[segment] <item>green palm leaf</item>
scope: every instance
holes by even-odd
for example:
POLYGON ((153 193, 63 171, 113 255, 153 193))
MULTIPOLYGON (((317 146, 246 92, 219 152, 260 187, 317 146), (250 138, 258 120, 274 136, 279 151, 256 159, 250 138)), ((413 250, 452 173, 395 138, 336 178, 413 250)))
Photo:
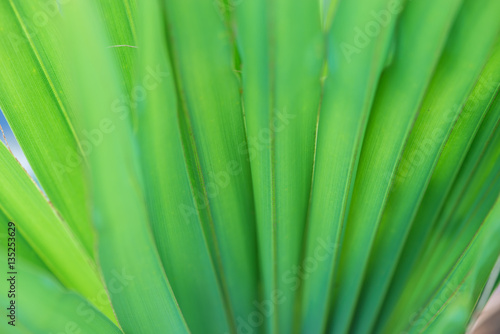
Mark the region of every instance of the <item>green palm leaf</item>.
POLYGON ((148 210, 156 242, 161 259, 188 324, 193 331, 200 332, 204 331, 222 333, 234 327, 234 315, 228 297, 227 287, 222 272, 219 250, 210 245, 214 231, 206 220, 205 212, 195 199, 198 184, 193 184, 190 173, 195 166, 190 162, 189 152, 184 148, 180 122, 182 110, 179 102, 169 56, 168 47, 158 49, 157 45, 167 38, 166 34, 158 36, 155 32, 162 29, 165 25, 162 7, 159 2, 148 2, 140 5, 139 30, 139 46, 138 77, 143 79, 136 84, 147 90, 148 100, 138 103, 138 133, 141 144, 141 157, 148 210), (158 13, 151 18, 151 12, 158 13))
POLYGON ((242 64, 242 87, 248 142, 247 148, 251 164, 255 197, 262 279, 264 286, 263 299, 269 308, 268 331, 292 332, 293 312, 298 284, 293 274, 294 268, 300 265, 301 247, 309 201, 313 165, 317 116, 321 95, 321 74, 323 63, 323 46, 318 3, 298 1, 258 1, 244 3, 235 10, 238 43, 242 64), (265 17, 264 24, 256 30, 254 23, 263 13, 265 17))
POLYGON ((37 1, 33 4, 15 0, 10 0, 0 3, 0 30, 9 32, 0 35, 0 56, 2 60, 0 102, 0 106, 14 130, 17 138, 40 183, 63 218, 82 241, 89 255, 93 256, 93 235, 90 217, 85 205, 88 192, 83 175, 83 170, 86 163, 84 151, 88 149, 77 136, 76 125, 78 115, 74 110, 68 90, 68 70, 62 66, 65 55, 62 51, 61 40, 56 37, 61 17, 58 12, 56 1, 45 2, 37 1), (34 23, 35 18, 42 21, 34 23))
MULTIPOLYGON (((22 275, 21 282, 23 289, 18 298, 17 305, 19 320, 15 327, 11 327, 6 333, 45 333, 78 330, 83 332, 102 333, 123 333, 113 323, 86 299, 75 293, 63 287, 29 245, 21 234, 16 233, 17 259, 18 268, 22 268, 22 275)), ((7 261, 8 234, 1 232, 0 237, 2 244, 2 263, 7 261)), ((8 280, 2 280, 1 286, 3 291, 8 291, 10 283, 8 280)), ((10 305, 7 294, 2 294, 1 301, 3 305, 10 305)), ((9 220, 1 214, 0 215, 5 222, 9 220)))
MULTIPOLYGON (((67 50, 73 62, 70 67, 78 79, 75 89, 85 129, 89 129, 94 136, 96 148, 89 156, 92 212, 97 233, 98 257, 101 270, 118 319, 125 333, 141 326, 145 332, 161 331, 162 328, 170 328, 177 333, 189 332, 174 296, 159 257, 150 228, 148 215, 141 186, 142 182, 136 160, 136 152, 133 145, 131 119, 123 116, 122 109, 118 109, 116 99, 123 94, 123 89, 119 82, 119 72, 110 49, 106 47, 110 43, 103 32, 104 26, 97 24, 92 25, 83 18, 96 16, 96 8, 91 3, 77 2, 65 12, 65 20, 79 24, 70 24, 65 34, 70 39, 76 38, 83 42, 67 50), (122 288, 115 287, 117 275, 122 275, 127 282, 122 288), (90 61, 93 65, 92 70, 84 70, 80 65, 90 61), (101 78, 97 86, 94 79, 98 74, 101 78), (123 222, 127 222, 127 229, 121 229, 123 222), (141 320, 144 315, 150 320, 146 322, 141 320), (85 96, 94 96, 87 100, 85 96)), ((126 107, 124 115, 129 115, 126 107)))
POLYGON ((104 289, 95 264, 88 255, 80 241, 74 235, 64 221, 59 218, 56 213, 46 200, 44 196, 20 165, 4 145, 0 143, 0 173, 2 177, 0 183, 1 202, 0 209, 2 216, 11 221, 15 221, 19 229, 24 235, 29 244, 52 272, 65 286, 78 292, 90 300, 109 317, 113 318, 111 307, 107 300, 97 302, 96 297, 104 289))
POLYGON ((500 3, 495 0, 321 0, 317 1, 161 0, 38 0, 30 2, 7 0, 0 4, 0 107, 8 122, 3 139, 11 141, 10 127, 35 173, 34 182, 16 160, 18 145, 0 144, 0 222, 1 262, 9 279, 0 283, 0 306, 11 315, 10 304, 16 302, 16 326, 4 320, 0 325, 0 333, 189 333, 198 334, 443 333, 465 333, 483 306, 499 273, 493 269, 500 252, 496 239, 500 225, 500 20, 500 3), (8 231, 9 221, 16 224, 16 237, 8 231))
MULTIPOLYGON (((306 317, 301 330, 315 332, 326 329, 334 285, 334 278, 337 273, 339 249, 348 212, 358 165, 360 151, 377 82, 390 54, 394 27, 398 13, 389 14, 388 22, 382 26, 377 22, 378 34, 356 47, 360 27, 364 28, 367 22, 372 22, 372 11, 379 12, 387 8, 388 1, 362 1, 358 4, 340 1, 335 14, 338 19, 333 21, 328 37, 328 71, 324 86, 324 95, 320 111, 314 175, 308 219, 308 226, 304 266, 308 261, 314 261, 318 249, 325 243, 330 245, 325 259, 318 262, 318 267, 304 283, 304 305, 302 312, 306 317)), ((349 312, 349 308, 333 304, 335 331, 342 332, 348 324, 348 315, 342 311, 349 312)), ((339 303, 342 299, 335 298, 339 303)), ((402 6, 397 2, 396 7, 402 6)))

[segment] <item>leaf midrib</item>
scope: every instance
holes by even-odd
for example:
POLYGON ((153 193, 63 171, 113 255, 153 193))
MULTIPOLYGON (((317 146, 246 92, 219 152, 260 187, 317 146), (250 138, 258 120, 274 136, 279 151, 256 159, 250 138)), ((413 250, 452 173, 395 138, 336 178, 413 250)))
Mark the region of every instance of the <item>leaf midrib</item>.
POLYGON ((34 43, 20 14, 18 9, 13 0, 9 0, 9 3, 14 14, 24 34, 37 61, 37 63, 42 71, 46 80, 50 87, 50 92, 56 101, 60 111, 62 114, 66 124, 67 125, 78 148, 80 154, 84 162, 88 166, 87 158, 83 151, 82 147, 72 123, 69 118, 66 108, 56 89, 52 79, 34 43))

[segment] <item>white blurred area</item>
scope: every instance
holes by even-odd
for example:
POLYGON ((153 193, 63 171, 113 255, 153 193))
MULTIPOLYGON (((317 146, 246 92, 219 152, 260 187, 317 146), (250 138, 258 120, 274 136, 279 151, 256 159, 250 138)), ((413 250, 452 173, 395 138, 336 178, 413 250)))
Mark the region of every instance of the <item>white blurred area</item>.
POLYGON ((5 141, 7 141, 8 146, 13 154, 26 171, 28 172, 35 181, 37 181, 32 169, 28 162, 11 129, 1 110, 0 111, 0 124, 3 130, 3 134, 0 134, 0 139, 5 146, 5 141))

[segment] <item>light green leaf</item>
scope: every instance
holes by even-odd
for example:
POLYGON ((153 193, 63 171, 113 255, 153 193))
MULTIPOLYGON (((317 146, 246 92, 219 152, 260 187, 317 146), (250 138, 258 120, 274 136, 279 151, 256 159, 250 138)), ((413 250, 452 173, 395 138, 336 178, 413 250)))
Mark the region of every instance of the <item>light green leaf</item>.
MULTIPOLYGON (((481 188, 489 187, 491 181, 491 177, 495 177, 497 159, 499 138, 498 129, 500 122, 500 95, 497 94, 496 98, 492 103, 487 114, 462 166, 439 215, 435 230, 441 230, 446 227, 448 222, 456 215, 457 210, 464 201, 475 201, 481 188)), ((468 206, 463 208, 467 210, 468 206)))
MULTIPOLYGON (((482 99, 481 103, 477 103, 477 95, 485 89, 484 84, 481 79, 472 92, 451 133, 441 153, 426 190, 426 196, 420 205, 421 213, 425 210, 430 211, 436 208, 435 206, 440 201, 436 198, 431 198, 431 194, 446 191, 445 187, 452 183, 458 169, 467 152, 468 148, 488 109, 488 105, 495 92, 495 88, 488 90, 487 96, 482 99)), ((374 300, 380 307, 395 269, 397 258, 403 244, 400 240, 404 240, 409 225, 405 220, 401 220, 400 227, 395 227, 395 221, 391 221, 392 226, 388 225, 394 235, 395 242, 387 242, 387 227, 380 231, 371 252, 371 260, 366 276, 366 280, 361 295, 360 305, 364 305, 369 310, 373 310, 373 305, 366 301, 374 300)), ((404 247, 414 253, 418 254, 418 250, 424 245, 424 240, 419 239, 426 227, 432 228, 432 220, 429 216, 427 219, 417 216, 409 234, 409 239, 404 247)), ((486 68, 481 75, 482 80, 490 76, 492 68, 497 70, 496 57, 486 68)), ((413 256, 402 256, 405 266, 409 265, 413 256)), ((377 313, 373 311, 372 319, 374 321, 377 313)))
POLYGON ((0 209, 5 217, 16 223, 17 228, 21 231, 28 242, 45 264, 67 288, 75 290, 90 300, 111 319, 115 318, 108 300, 97 302, 95 299, 104 289, 98 273, 95 264, 85 251, 82 245, 69 228, 64 221, 60 220, 56 213, 46 200, 44 196, 20 165, 4 145, 0 144, 0 189, 0 209))
POLYGON ((430 82, 454 20, 462 1, 451 0, 437 1, 429 1, 409 2, 403 11, 398 23, 398 33, 395 40, 396 49, 393 61, 383 74, 380 81, 365 136, 346 229, 346 240, 343 246, 347 252, 345 256, 347 262, 354 264, 348 284, 351 291, 350 306, 356 298, 357 308, 355 312, 356 321, 353 321, 351 331, 355 333, 369 332, 376 319, 378 309, 381 305, 387 280, 384 276, 386 272, 386 264, 381 257, 373 256, 373 267, 368 267, 369 259, 376 233, 390 190, 395 172, 425 93, 430 82), (412 87, 412 90, 400 89, 402 87, 412 87), (361 285, 366 276, 362 293, 361 285))
POLYGON ((131 109, 130 112, 134 126, 136 126, 137 119, 135 113, 137 106, 137 102, 140 92, 135 85, 135 78, 134 63, 138 53, 137 38, 136 15, 137 9, 136 0, 116 0, 112 1, 106 0, 95 0, 98 4, 100 10, 101 16, 100 20, 106 29, 110 45, 108 46, 112 51, 116 58, 117 64, 119 67, 125 94, 120 97, 121 102, 128 104, 131 109))
POLYGON ((263 300, 271 309, 267 325, 268 332, 273 333, 281 332, 290 333, 294 325, 294 304, 300 280, 294 269, 301 266, 301 248, 309 201, 314 155, 316 127, 321 94, 321 76, 324 59, 324 50, 318 2, 273 0, 275 1, 246 1, 235 7, 238 46, 241 54, 243 96, 250 162, 252 169, 259 241, 259 250, 264 293, 263 300), (255 22, 262 19, 264 14, 263 24, 256 27, 255 22))
POLYGON ((75 124, 77 120, 66 89, 68 85, 68 76, 62 65, 65 57, 57 31, 57 27, 62 17, 56 0, 27 2, 15 0, 7 0, 0 3, 0 70, 0 105, 42 187, 57 210, 82 242, 89 255, 93 257, 93 232, 88 211, 85 204, 88 191, 84 182, 85 150, 89 149, 89 142, 84 138, 77 138, 75 124))
MULTIPOLYGON (((453 185, 442 209, 437 223, 433 230, 427 232, 431 235, 435 234, 440 235, 444 226, 448 225, 451 218, 460 206, 464 193, 469 198, 474 200, 481 199, 482 195, 491 184, 485 182, 491 182, 496 176, 494 171, 497 170, 494 166, 499 153, 495 152, 494 148, 499 146, 500 135, 496 129, 500 120, 500 100, 497 96, 493 104, 490 108, 475 138, 453 185)), ((421 234, 417 233, 419 225, 414 223, 410 232, 409 237, 400 258, 406 260, 399 263, 394 275, 394 277, 407 277, 409 272, 413 267, 418 257, 423 252, 417 252, 417 246, 424 250, 426 246, 425 240, 421 234)), ((391 289, 394 290, 401 290, 406 282, 406 279, 399 279, 391 289)), ((462 213, 460 220, 455 220, 456 225, 461 224, 461 219, 465 218, 462 213)), ((463 208, 466 213, 471 211, 470 205, 463 208)), ((392 296, 396 297, 397 293, 392 296)))
MULTIPOLYGON (((76 293, 65 288, 61 284, 51 273, 17 229, 15 236, 8 236, 7 224, 8 220, 0 211, 0 218, 4 228, 0 233, 0 242, 2 250, 0 258, 1 263, 7 263, 7 250, 8 244, 15 249, 15 281, 11 281, 15 284, 14 294, 1 293, 0 304, 4 310, 9 308, 13 299, 15 310, 15 326, 11 326, 6 322, 13 320, 7 317, 0 325, 1 333, 57 333, 76 332, 104 334, 121 332, 112 322, 88 301, 76 293)), ((6 292, 10 290, 10 281, 2 278, 0 286, 1 290, 6 292)), ((13 253, 11 248, 8 253, 13 253)))
POLYGON ((98 14, 94 5, 88 2, 77 0, 65 12, 65 23, 62 31, 66 41, 67 52, 71 55, 71 63, 67 64, 76 78, 75 93, 85 129, 101 139, 89 156, 92 212, 97 232, 97 252, 100 266, 118 319, 124 331, 128 333, 158 333, 167 330, 177 333, 188 333, 189 331, 174 296, 160 260, 151 231, 142 186, 141 174, 137 160, 137 153, 127 106, 120 103, 120 97, 123 93, 119 69, 114 60, 104 28, 96 19, 98 14), (121 285, 117 286, 117 276, 121 276, 121 285), (84 66, 91 63, 92 67, 84 66))
POLYGON ((452 332, 459 332, 464 331, 480 294, 498 257, 500 250, 500 245, 495 239, 500 231, 500 197, 499 197, 490 212, 488 216, 480 226, 469 243, 462 248, 462 254, 446 278, 442 282, 439 287, 425 303, 419 307, 419 311, 411 315, 409 322, 403 323, 406 318, 394 319, 400 327, 387 327, 386 333, 402 330, 407 333, 418 333, 427 332, 434 333, 437 328, 447 328, 447 332, 455 328, 452 332))
MULTIPOLYGON (((456 177, 461 177, 467 175, 467 171, 462 171, 461 167, 475 138, 476 134, 481 135, 483 131, 487 134, 492 131, 484 128, 486 122, 487 128, 491 126, 491 116, 500 116, 499 111, 494 112, 493 100, 498 93, 498 85, 500 81, 500 44, 498 40, 494 52, 483 70, 480 77, 452 131, 440 157, 426 191, 413 225, 410 231, 410 236, 404 251, 405 266, 410 266, 419 254, 421 249, 426 245, 425 241, 431 229, 440 230, 442 225, 433 226, 443 205, 451 203, 448 199, 448 195, 455 196, 457 189, 450 193, 456 177)), ((476 162, 479 157, 475 156, 476 162)))
MULTIPOLYGON (((383 214, 374 248, 377 253, 373 258, 378 259, 382 258, 390 264, 389 269, 398 259, 412 223, 442 151, 458 118, 462 112, 467 99, 487 60, 500 28, 500 23, 493 13, 500 9, 498 2, 486 0, 480 1, 469 1, 464 3, 449 38, 423 103, 395 175, 394 185, 383 214), (481 16, 480 24, 477 23, 481 16)), ((383 323, 388 315, 393 315, 394 300, 398 295, 404 285, 393 282, 383 310, 379 323, 383 323)), ((405 275, 394 276, 396 281, 405 281, 405 275)))
POLYGON ((247 145, 238 78, 234 66, 235 58, 231 35, 223 15, 218 10, 218 3, 211 0, 196 1, 164 0, 166 16, 169 48, 180 107, 179 118, 186 158, 190 167, 190 177, 197 206, 192 208, 191 212, 199 211, 204 227, 206 237, 210 231, 209 245, 220 281, 225 280, 235 318, 246 322, 250 314, 257 310, 255 304, 258 300, 257 289, 258 280, 255 220, 255 214, 248 153, 244 151, 247 145))
POLYGON ((138 50, 139 56, 136 87, 142 87, 147 95, 147 100, 138 101, 138 136, 140 144, 140 157, 143 168, 144 182, 149 214, 155 239, 162 262, 182 311, 190 328, 193 333, 224 333, 235 329, 233 316, 227 289, 223 277, 217 277, 216 265, 221 267, 219 249, 212 254, 209 245, 213 236, 213 227, 209 226, 197 202, 188 167, 187 153, 183 147, 190 143, 183 143, 179 120, 180 107, 168 52, 168 46, 157 47, 167 39, 165 33, 160 34, 165 25, 163 8, 157 0, 139 3, 138 32, 138 50))
POLYGON ((309 262, 317 262, 316 270, 308 270, 307 278, 303 282, 301 331, 305 333, 318 333, 326 329, 331 303, 335 302, 332 323, 336 324, 332 330, 341 334, 345 329, 349 321, 349 315, 342 313, 342 309, 350 311, 349 305, 341 306, 336 303, 344 301, 333 297, 334 274, 337 268, 338 248, 340 244, 349 206, 365 129, 377 84, 390 52, 393 30, 401 5, 400 1, 392 2, 386 23, 382 25, 373 18, 372 12, 389 11, 389 1, 340 1, 330 30, 327 37, 328 48, 327 53, 328 61, 318 128, 314 175, 307 225, 307 237, 305 246, 304 267, 309 262), (319 260, 317 254, 324 244, 328 245, 326 255, 319 260), (370 29, 370 25, 375 25, 376 34, 367 35, 362 29, 370 29))

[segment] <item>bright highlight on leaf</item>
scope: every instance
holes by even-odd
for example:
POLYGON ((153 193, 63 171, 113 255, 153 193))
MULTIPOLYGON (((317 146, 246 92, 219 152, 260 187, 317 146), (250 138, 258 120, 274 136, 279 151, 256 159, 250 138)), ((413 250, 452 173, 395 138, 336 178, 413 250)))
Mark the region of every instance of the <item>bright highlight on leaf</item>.
POLYGON ((492 273, 500 253, 500 31, 500 2, 496 0, 110 0, 8 0, 0 2, 0 107, 34 171, 40 186, 31 180, 5 144, 0 145, 0 264, 7 279, 1 279, 0 302, 5 315, 0 325, 0 333, 123 333, 264 334, 465 333, 492 290, 488 282, 499 281, 492 273))

